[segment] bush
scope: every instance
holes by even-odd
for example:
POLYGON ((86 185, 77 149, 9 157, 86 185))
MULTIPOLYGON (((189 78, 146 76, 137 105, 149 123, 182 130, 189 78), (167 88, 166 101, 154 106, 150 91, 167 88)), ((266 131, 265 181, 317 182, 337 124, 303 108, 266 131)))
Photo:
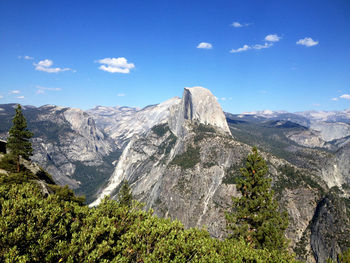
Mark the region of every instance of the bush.
POLYGON ((280 252, 252 248, 243 241, 221 241, 210 237, 207 231, 193 228, 185 230, 183 225, 178 221, 172 221, 155 217, 151 211, 142 211, 136 202, 131 208, 123 206, 112 200, 104 199, 98 207, 90 209, 75 202, 62 200, 61 195, 51 195, 45 198, 37 185, 28 182, 21 185, 10 184, 0 185, 0 258, 0 262, 189 262, 295 262, 291 256, 280 252))
POLYGON ((199 147, 193 148, 195 147, 189 146, 188 147, 187 151, 182 154, 175 156, 175 157, 170 164, 173 165, 177 165, 184 169, 186 169, 193 168, 196 164, 200 162, 200 152, 199 147))

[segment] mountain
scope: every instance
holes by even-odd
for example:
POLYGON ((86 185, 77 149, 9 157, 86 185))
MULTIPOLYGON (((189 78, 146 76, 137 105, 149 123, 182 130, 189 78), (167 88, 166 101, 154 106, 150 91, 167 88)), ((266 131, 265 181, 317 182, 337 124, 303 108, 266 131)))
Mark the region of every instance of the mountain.
POLYGON ((169 117, 170 113, 169 109, 174 105, 178 104, 181 100, 175 97, 157 105, 151 105, 141 109, 126 107, 108 107, 98 106, 85 112, 92 116, 99 128, 103 130, 109 137, 113 139, 118 147, 121 148, 125 147, 126 143, 131 139, 133 135, 145 133, 155 125, 161 123, 166 122, 169 117))
MULTIPOLYGON (((52 173, 55 181, 61 184, 69 184, 78 193, 85 193, 94 206, 106 195, 116 198, 122 180, 127 179, 136 198, 145 203, 145 209, 152 208, 158 216, 181 220, 186 227, 205 225, 212 236, 225 238, 225 211, 230 208, 231 196, 238 196, 234 183, 239 174, 239 168, 244 166, 244 160, 253 145, 257 145, 268 164, 274 190, 282 209, 286 209, 289 215, 290 225, 286 234, 291 240, 290 246, 300 258, 312 262, 323 262, 329 257, 335 258, 339 252, 350 246, 350 225, 348 216, 350 187, 349 176, 350 161, 349 154, 350 148, 347 122, 332 122, 328 119, 317 119, 306 114, 279 112, 265 112, 235 115, 223 112, 215 97, 206 88, 185 88, 182 98, 173 98, 165 102, 140 109, 125 107, 99 107, 86 111, 49 105, 37 108, 26 106, 23 111, 34 134, 33 145, 37 153, 33 158, 52 173)), ((0 136, 5 139, 14 112, 13 105, 0 105, 0 136)))

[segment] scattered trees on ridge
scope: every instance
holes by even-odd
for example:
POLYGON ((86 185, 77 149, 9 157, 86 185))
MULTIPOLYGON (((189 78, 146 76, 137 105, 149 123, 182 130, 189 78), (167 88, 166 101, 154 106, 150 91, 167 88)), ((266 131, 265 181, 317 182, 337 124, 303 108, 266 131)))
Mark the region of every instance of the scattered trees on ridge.
POLYGON ((15 115, 13 119, 13 125, 9 131, 9 136, 7 146, 10 151, 10 154, 16 158, 17 168, 17 172, 21 171, 20 170, 20 157, 29 160, 29 158, 32 154, 33 151, 30 139, 33 135, 27 128, 27 123, 25 118, 22 112, 21 104, 18 104, 15 115))
POLYGON ((280 213, 278 204, 274 197, 274 193, 271 189, 271 179, 267 178, 268 168, 265 161, 258 152, 256 147, 253 147, 253 153, 248 155, 245 167, 240 169, 242 177, 237 180, 237 189, 241 192, 241 197, 233 197, 232 211, 226 215, 228 229, 232 231, 230 237, 232 239, 238 239, 241 237, 248 243, 257 248, 265 248, 273 250, 284 250, 287 246, 287 241, 284 234, 288 224, 287 212, 280 213))

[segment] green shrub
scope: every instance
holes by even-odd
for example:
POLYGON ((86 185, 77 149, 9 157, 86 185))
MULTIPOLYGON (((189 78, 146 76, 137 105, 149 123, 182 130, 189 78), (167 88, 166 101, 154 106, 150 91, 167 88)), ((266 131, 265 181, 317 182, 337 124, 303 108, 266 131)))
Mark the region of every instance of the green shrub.
POLYGON ((277 251, 269 251, 265 249, 254 249, 241 240, 239 241, 231 240, 221 241, 210 237, 207 231, 194 228, 185 230, 183 225, 178 221, 172 221, 155 217, 152 211, 142 211, 136 202, 130 208, 119 204, 115 201, 105 198, 98 207, 90 209, 75 202, 62 200, 62 195, 57 194, 44 197, 39 186, 28 182, 20 185, 12 184, 0 184, 0 258, 0 262, 190 262, 295 262, 291 255, 277 251))
POLYGON ((184 169, 186 169, 193 168, 196 164, 200 162, 200 151, 199 147, 193 148, 195 147, 189 146, 188 145, 187 151, 182 154, 175 156, 175 157, 170 164, 173 165, 177 165, 184 169))
POLYGON ((161 124, 153 126, 151 130, 153 130, 151 131, 157 135, 157 136, 162 137, 169 131, 170 131, 169 126, 168 128, 167 124, 161 124))

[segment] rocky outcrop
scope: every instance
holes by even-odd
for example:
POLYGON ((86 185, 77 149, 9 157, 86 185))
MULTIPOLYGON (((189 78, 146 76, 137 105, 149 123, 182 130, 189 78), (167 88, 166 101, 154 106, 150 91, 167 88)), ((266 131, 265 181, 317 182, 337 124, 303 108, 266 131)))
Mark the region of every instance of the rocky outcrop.
POLYGON ((225 116, 216 98, 212 94, 209 90, 201 87, 195 87, 191 88, 185 88, 183 94, 181 102, 179 106, 172 107, 172 113, 168 121, 170 129, 178 136, 183 136, 186 132, 185 128, 186 126, 185 122, 188 121, 192 122, 195 121, 202 124, 214 126, 218 128, 222 131, 230 134, 230 130, 229 130, 225 116))
POLYGON ((346 214, 346 209, 344 205, 330 197, 325 197, 318 203, 311 225, 311 246, 315 256, 316 262, 326 262, 328 258, 335 260, 337 260, 337 255, 350 246, 349 235, 348 237, 350 224, 349 218, 346 214))

